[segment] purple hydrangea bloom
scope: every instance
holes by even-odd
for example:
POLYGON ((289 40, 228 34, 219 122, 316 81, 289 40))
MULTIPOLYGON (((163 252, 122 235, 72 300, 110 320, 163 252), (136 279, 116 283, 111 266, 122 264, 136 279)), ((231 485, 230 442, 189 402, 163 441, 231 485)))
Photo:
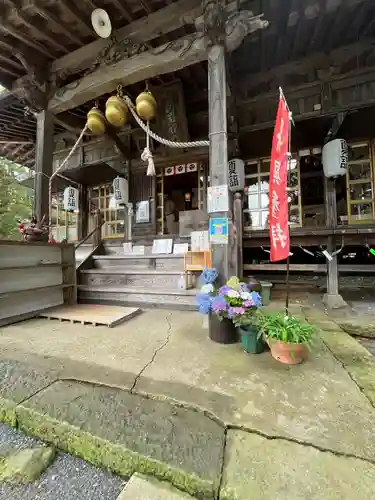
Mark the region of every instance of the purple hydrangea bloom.
POLYGON ((227 302, 223 297, 217 296, 218 297, 214 297, 212 301, 212 311, 215 312, 220 313, 226 311, 228 307, 228 303, 227 302))
POLYGON ((254 307, 255 305, 254 301, 251 299, 247 300, 243 303, 244 308, 245 307, 246 308, 254 307))
POLYGON ((245 314, 245 309, 242 307, 230 307, 228 310, 228 317, 229 319, 233 319, 233 317, 237 315, 241 315, 245 314))
POLYGON ((218 276, 216 269, 212 268, 208 268, 206 267, 202 272, 200 276, 199 280, 201 284, 213 284, 216 280, 218 276))
POLYGON ((211 311, 212 307, 212 298, 210 295, 206 294, 198 294, 197 297, 197 301, 199 312, 203 314, 207 314, 211 311))
POLYGON ((219 289, 219 296, 223 297, 227 295, 230 290, 232 290, 231 286, 225 285, 223 286, 219 289))

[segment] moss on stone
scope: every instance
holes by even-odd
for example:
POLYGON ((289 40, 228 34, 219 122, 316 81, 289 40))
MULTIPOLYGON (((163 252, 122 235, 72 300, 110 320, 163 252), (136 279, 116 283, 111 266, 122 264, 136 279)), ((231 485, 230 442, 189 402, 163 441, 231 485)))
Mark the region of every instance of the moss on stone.
POLYGON ((0 397, 0 421, 9 425, 12 427, 16 427, 17 425, 16 408, 16 404, 15 402, 5 398, 0 397))
POLYGON ((370 352, 356 340, 344 331, 322 331, 321 337, 335 357, 339 360, 355 382, 360 388, 374 407, 375 405, 375 361, 370 352))
POLYGON ((351 335, 356 336, 360 336, 368 338, 375 338, 375 325, 367 322, 363 323, 360 321, 355 321, 351 322, 347 321, 338 323, 341 329, 351 335))
POLYGON ((58 448, 77 456, 92 464, 106 469, 123 476, 130 476, 136 472, 155 477, 161 480, 167 481, 181 490, 202 500, 210 500, 216 497, 218 487, 211 482, 203 480, 195 475, 174 468, 166 464, 134 452, 121 445, 113 443, 84 431, 65 422, 61 422, 50 417, 22 406, 17 407, 16 412, 19 428, 24 431, 45 441, 53 444, 58 448))
POLYGON ((16 484, 25 484, 35 482, 45 470, 52 462, 55 456, 55 450, 51 447, 39 447, 35 448, 25 449, 15 451, 0 459, 0 481, 8 482, 16 484))

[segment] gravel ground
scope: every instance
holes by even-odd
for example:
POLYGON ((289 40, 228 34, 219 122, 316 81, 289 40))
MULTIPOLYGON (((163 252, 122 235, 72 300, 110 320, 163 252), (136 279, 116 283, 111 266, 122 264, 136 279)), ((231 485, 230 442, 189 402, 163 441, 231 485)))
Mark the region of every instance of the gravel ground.
MULTIPOLYGON (((94 500, 116 500, 125 485, 124 479, 96 468, 79 459, 63 453, 59 453, 54 462, 36 482, 30 485, 14 486, 0 484, 0 500, 94 500)), ((21 449, 30 447, 40 444, 38 440, 31 438, 3 424, 0 424, 0 455, 11 449, 21 449)))

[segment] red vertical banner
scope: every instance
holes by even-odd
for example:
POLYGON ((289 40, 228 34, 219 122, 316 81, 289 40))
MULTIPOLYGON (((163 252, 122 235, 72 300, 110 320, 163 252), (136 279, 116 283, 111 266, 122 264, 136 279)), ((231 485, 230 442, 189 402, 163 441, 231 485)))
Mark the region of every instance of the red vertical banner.
POLYGON ((271 250, 270 257, 272 262, 288 259, 290 251, 289 222, 287 186, 290 122, 289 111, 287 105, 283 96, 281 94, 280 98, 276 121, 273 138, 271 158, 269 201, 269 216, 270 234, 271 250))

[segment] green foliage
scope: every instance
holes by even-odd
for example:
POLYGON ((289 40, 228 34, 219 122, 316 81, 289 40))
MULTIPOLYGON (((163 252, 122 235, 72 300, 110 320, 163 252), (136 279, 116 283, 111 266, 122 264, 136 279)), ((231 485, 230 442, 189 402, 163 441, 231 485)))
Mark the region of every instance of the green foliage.
POLYGON ((32 214, 32 197, 29 189, 19 184, 19 181, 27 177, 29 173, 27 169, 4 158, 0 158, 0 239, 16 239, 18 240, 22 238, 18 230, 17 220, 22 220, 26 218, 30 218, 32 214))
POLYGON ((285 317, 285 314, 279 312, 275 313, 259 311, 256 316, 256 323, 260 329, 269 340, 277 340, 285 344, 290 343, 311 345, 316 329, 314 325, 302 322, 298 319, 292 316, 285 317))

